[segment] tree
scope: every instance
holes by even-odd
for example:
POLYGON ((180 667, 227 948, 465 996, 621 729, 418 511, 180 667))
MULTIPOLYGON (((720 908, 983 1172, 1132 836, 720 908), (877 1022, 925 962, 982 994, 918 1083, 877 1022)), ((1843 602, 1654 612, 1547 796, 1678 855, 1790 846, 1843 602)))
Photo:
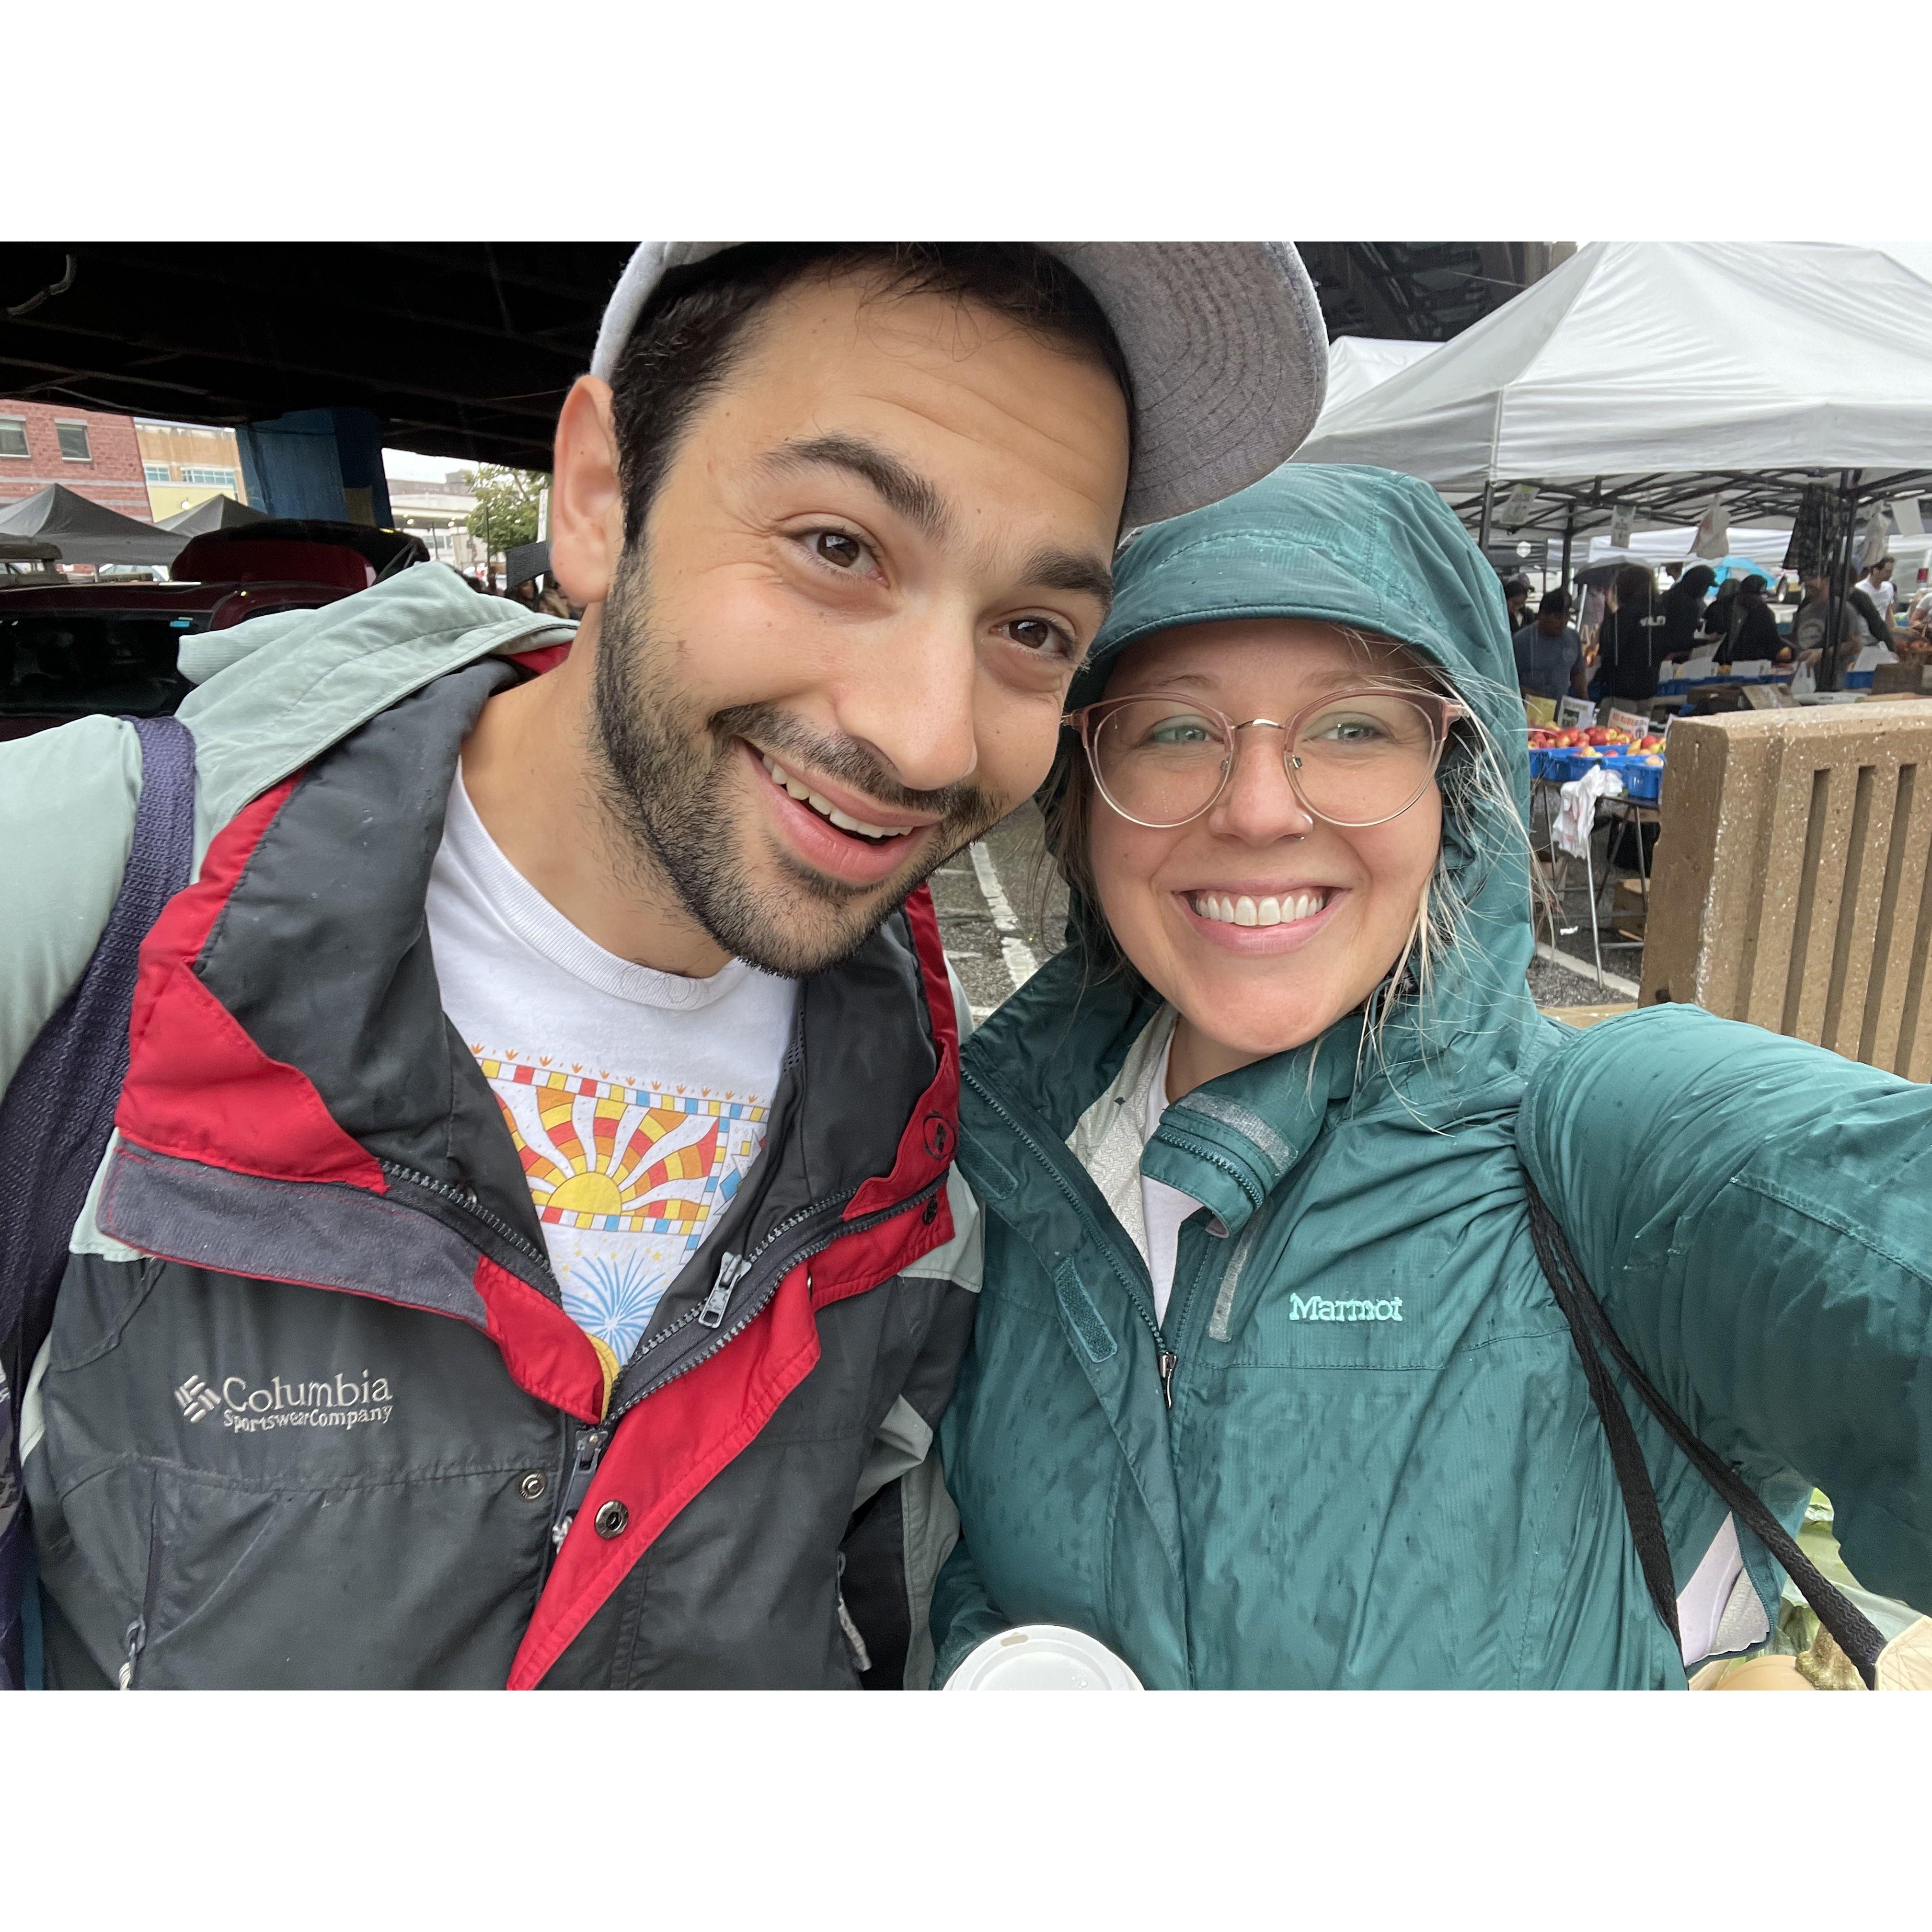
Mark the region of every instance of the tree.
POLYGON ((537 540, 538 499, 550 482, 546 475, 487 464, 475 471, 466 473, 478 505, 466 519, 468 532, 484 544, 490 556, 505 556, 510 549, 537 540))

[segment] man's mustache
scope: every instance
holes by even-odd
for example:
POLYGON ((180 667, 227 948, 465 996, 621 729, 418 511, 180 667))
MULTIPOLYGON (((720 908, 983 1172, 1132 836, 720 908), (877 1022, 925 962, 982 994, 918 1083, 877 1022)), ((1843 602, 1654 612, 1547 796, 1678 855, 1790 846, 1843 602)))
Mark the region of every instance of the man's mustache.
POLYGON ((735 739, 748 740, 782 763, 792 758, 858 790, 881 807, 938 816, 943 823, 978 822, 997 812, 994 802, 979 787, 964 782, 932 790, 910 790, 896 782, 873 755, 852 739, 822 736, 778 707, 754 704, 729 708, 712 715, 708 726, 721 751, 735 739))

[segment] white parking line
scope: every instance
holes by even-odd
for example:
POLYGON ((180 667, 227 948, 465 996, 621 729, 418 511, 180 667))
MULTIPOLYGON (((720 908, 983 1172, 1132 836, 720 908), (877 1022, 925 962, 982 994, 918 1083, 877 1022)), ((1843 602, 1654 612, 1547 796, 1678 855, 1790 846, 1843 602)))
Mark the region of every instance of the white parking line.
POLYGON ((1002 956, 1016 990, 1038 971, 1040 962, 1019 935, 1021 929, 988 852, 982 843, 975 842, 968 848, 973 868, 999 938, 1002 956))

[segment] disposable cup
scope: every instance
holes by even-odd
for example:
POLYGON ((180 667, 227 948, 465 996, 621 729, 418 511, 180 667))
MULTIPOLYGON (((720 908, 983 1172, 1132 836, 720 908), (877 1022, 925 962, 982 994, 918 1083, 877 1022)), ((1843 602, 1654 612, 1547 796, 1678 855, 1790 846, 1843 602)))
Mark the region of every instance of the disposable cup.
POLYGON ((944 1686, 947 1691, 1138 1691, 1144 1688, 1126 1662, 1096 1640, 1076 1629, 1046 1624, 1028 1624, 988 1638, 969 1654, 944 1686))

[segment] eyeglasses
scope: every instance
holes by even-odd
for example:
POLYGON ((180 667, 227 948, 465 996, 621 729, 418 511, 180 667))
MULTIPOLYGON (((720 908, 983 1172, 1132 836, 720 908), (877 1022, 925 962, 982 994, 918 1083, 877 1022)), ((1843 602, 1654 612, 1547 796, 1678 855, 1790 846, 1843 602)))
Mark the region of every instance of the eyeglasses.
POLYGON ((1284 722, 1261 717, 1238 723, 1195 698, 1164 692, 1105 700, 1068 714, 1063 722, 1079 731, 1091 771, 1104 800, 1119 815, 1142 826, 1172 830, 1208 812, 1225 791, 1234 769, 1238 731, 1263 728, 1282 733, 1284 769, 1295 798, 1310 815, 1335 826, 1360 829, 1400 817, 1424 794, 1438 766, 1450 727, 1465 711, 1445 697, 1411 689, 1368 686, 1323 698, 1284 722))

